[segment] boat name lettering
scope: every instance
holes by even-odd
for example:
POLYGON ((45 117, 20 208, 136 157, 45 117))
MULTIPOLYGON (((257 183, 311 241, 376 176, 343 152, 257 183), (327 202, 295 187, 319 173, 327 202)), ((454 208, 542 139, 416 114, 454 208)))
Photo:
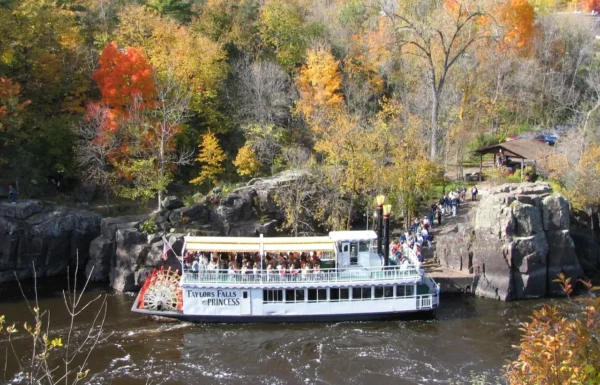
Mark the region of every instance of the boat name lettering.
POLYGON ((237 291, 218 290, 216 291, 199 291, 187 290, 187 298, 204 298, 201 303, 205 306, 240 306, 240 300, 237 291))
POLYGON ((237 298, 210 298, 212 299, 207 299, 202 301, 204 306, 239 306, 241 301, 237 298))

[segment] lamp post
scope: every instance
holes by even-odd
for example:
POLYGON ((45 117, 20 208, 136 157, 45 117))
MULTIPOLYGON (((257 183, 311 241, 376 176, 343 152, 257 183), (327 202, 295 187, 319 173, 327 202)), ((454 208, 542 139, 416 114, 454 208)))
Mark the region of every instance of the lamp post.
POLYGON ((377 252, 380 256, 383 252, 382 249, 383 227, 383 206, 385 199, 385 195, 379 195, 376 197, 377 211, 377 220, 378 218, 377 227, 377 252))
POLYGON ((384 235, 384 243, 383 247, 384 261, 384 266, 389 266, 389 247, 390 239, 389 241, 390 229, 390 223, 389 218, 391 210, 391 204, 387 204, 383 206, 383 211, 384 235))

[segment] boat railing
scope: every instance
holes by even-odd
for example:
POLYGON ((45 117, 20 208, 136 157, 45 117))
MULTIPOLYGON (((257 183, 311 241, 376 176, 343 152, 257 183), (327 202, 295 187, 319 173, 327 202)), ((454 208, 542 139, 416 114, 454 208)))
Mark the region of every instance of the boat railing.
POLYGON ((275 270, 260 270, 256 272, 249 270, 245 272, 232 272, 228 270, 202 270, 197 272, 192 270, 185 270, 183 276, 182 283, 216 283, 239 284, 261 284, 284 283, 290 284, 303 283, 351 282, 370 281, 405 280, 415 281, 421 278, 419 270, 413 265, 361 268, 325 268, 310 272, 299 271, 295 272, 275 270))
POLYGON ((416 302, 417 309, 430 309, 435 308, 439 306, 439 295, 440 294, 436 293, 435 294, 421 295, 417 295, 416 298, 417 304, 416 302))

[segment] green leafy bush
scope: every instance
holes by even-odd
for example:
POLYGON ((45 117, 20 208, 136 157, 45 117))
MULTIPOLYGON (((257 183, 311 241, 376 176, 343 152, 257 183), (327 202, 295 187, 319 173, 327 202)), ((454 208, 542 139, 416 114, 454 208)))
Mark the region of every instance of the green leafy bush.
POLYGON ((156 221, 156 217, 154 215, 140 225, 140 231, 145 234, 149 235, 154 234, 158 231, 158 226, 156 221))

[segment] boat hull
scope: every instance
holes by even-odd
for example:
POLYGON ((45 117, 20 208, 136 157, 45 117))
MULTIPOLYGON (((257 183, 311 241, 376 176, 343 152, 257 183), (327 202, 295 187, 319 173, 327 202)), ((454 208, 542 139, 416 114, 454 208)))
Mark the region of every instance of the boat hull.
POLYGON ((308 315, 291 315, 247 316, 207 315, 196 315, 184 314, 173 312, 155 312, 137 309, 131 309, 135 312, 149 316, 156 316, 172 318, 187 322, 198 323, 225 323, 229 324, 236 323, 308 323, 364 321, 374 321, 431 319, 435 317, 435 309, 426 309, 410 311, 377 313, 330 314, 308 315))

